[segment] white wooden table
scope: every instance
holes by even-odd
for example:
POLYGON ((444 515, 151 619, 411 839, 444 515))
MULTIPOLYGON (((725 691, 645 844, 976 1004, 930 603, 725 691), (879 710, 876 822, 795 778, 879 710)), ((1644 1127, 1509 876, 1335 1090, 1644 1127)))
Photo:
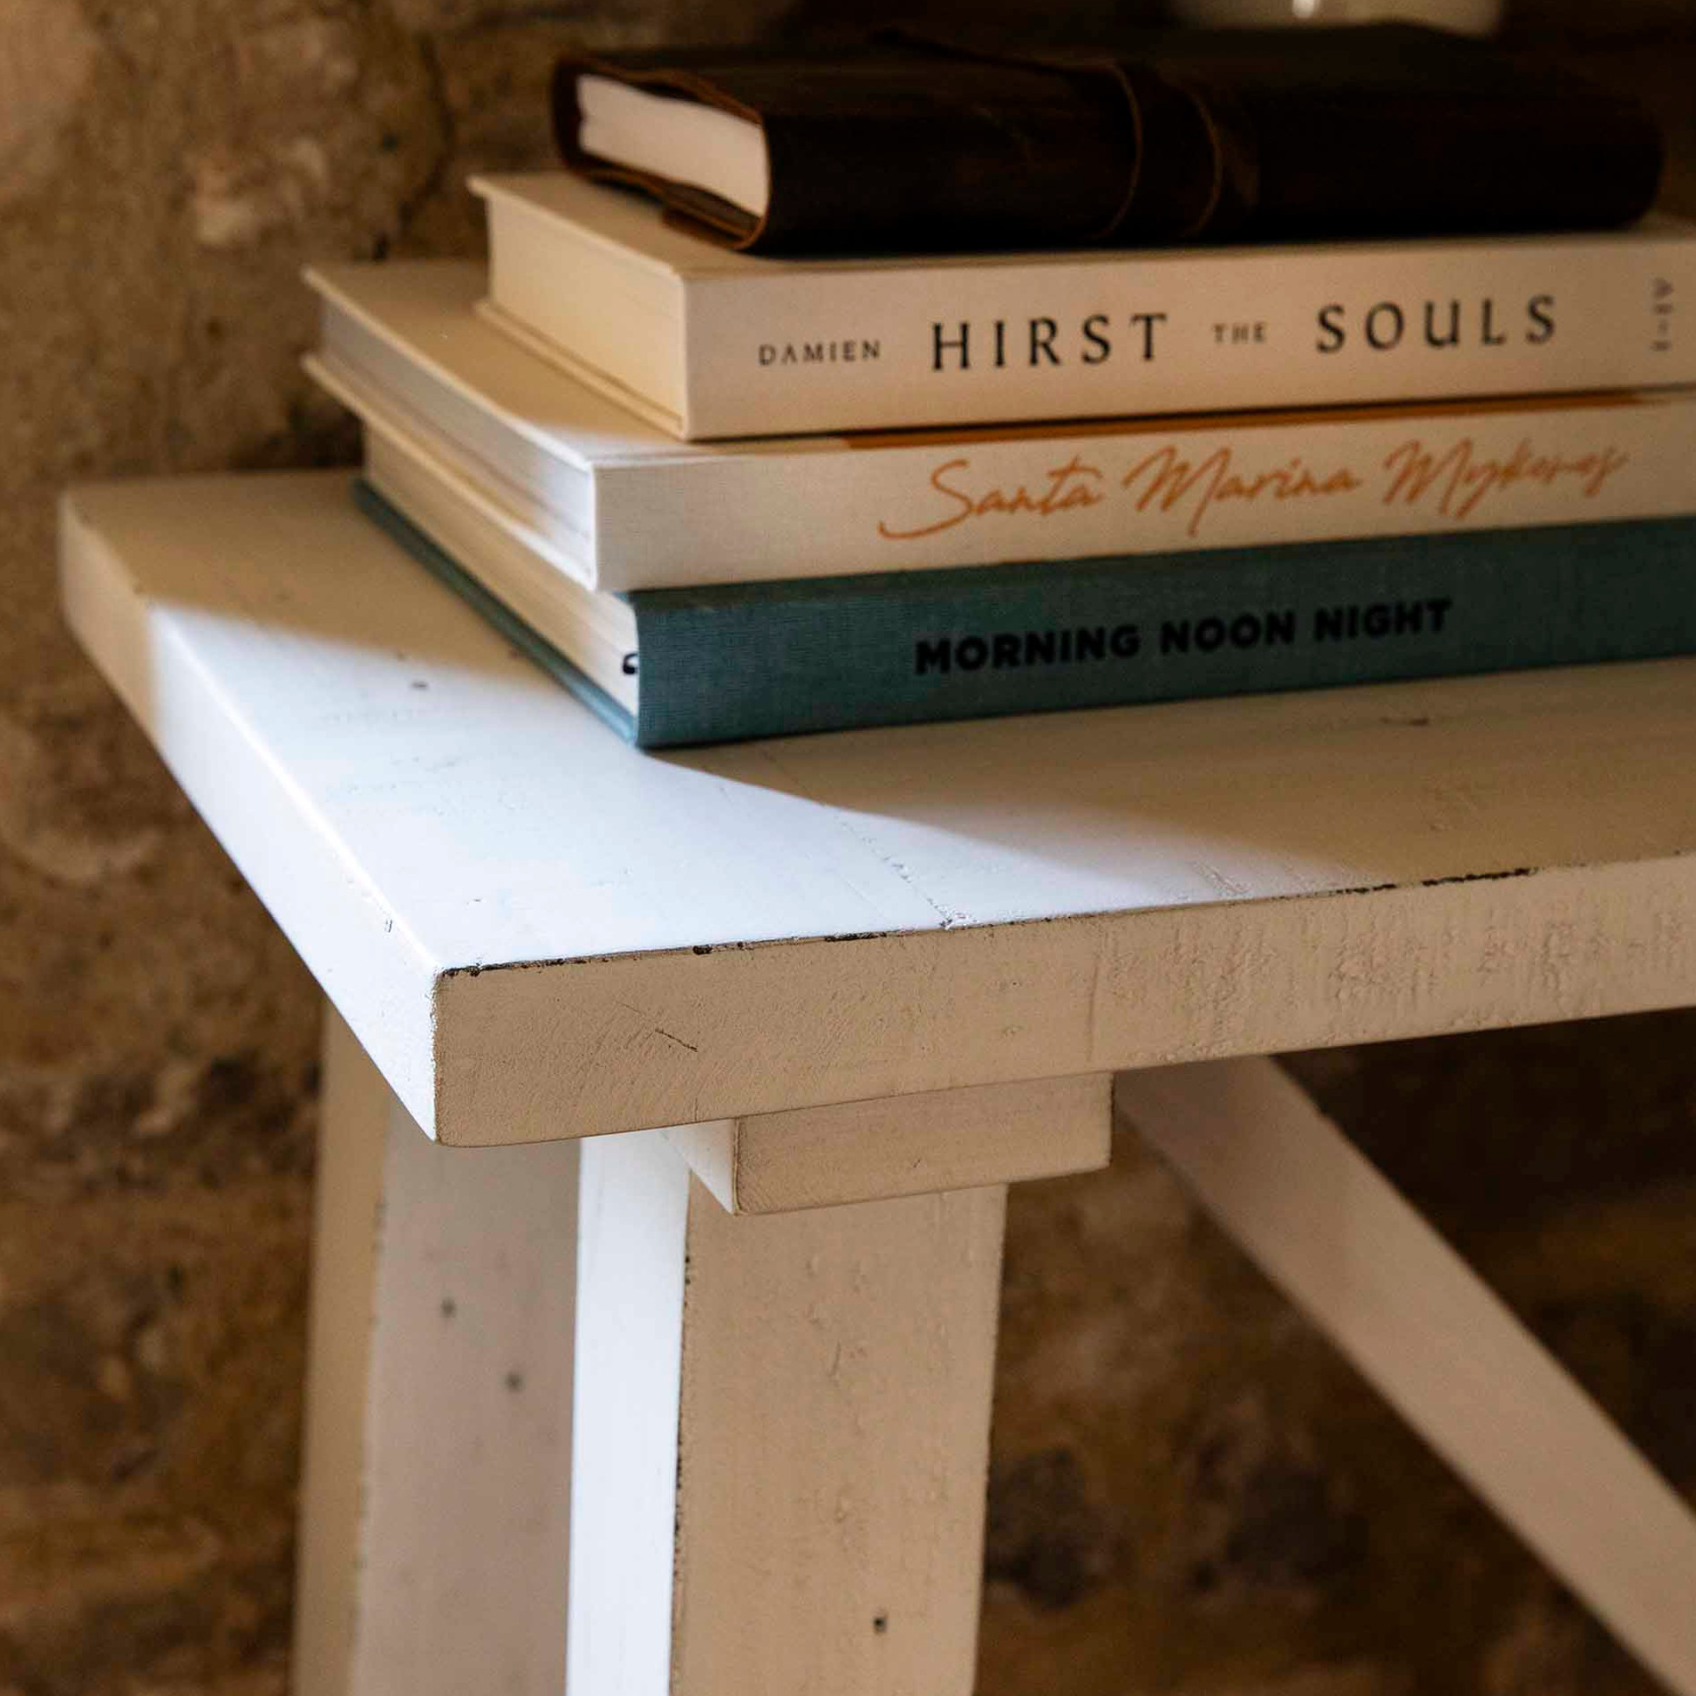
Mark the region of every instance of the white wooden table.
POLYGON ((627 750, 355 513, 341 473, 121 485, 79 493, 66 511, 67 616, 329 997, 297 1670, 301 1695, 964 1696, 972 1682, 1004 1186, 1105 1162, 1113 1096, 1218 1217, 1669 1686, 1696 1692, 1696 1533, 1691 1516, 1557 1367, 1263 1056, 1277 1051, 1696 1003, 1696 663, 1686 661, 796 739, 651 758, 627 750))

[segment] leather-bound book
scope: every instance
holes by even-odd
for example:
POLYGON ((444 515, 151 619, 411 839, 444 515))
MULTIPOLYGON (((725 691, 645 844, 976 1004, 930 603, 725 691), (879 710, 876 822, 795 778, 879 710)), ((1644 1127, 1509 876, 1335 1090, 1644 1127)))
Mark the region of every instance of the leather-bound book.
POLYGON ((648 189, 677 217, 742 250, 780 254, 915 253, 1588 229, 1631 223, 1654 202, 1663 156, 1655 125, 1636 104, 1537 57, 1415 25, 1277 30, 1145 32, 1105 46, 901 38, 825 57, 741 50, 567 56, 555 71, 553 116, 563 158, 580 172, 648 189))

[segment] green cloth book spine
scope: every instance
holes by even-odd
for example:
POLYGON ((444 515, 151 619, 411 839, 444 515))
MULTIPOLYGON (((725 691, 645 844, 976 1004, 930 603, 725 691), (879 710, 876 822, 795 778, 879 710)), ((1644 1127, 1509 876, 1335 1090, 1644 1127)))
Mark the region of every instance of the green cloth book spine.
POLYGON ((1101 559, 631 593, 638 628, 639 714, 629 715, 364 484, 360 502, 412 553, 630 740, 649 748, 831 730, 1657 657, 1696 651, 1696 517, 1101 559))

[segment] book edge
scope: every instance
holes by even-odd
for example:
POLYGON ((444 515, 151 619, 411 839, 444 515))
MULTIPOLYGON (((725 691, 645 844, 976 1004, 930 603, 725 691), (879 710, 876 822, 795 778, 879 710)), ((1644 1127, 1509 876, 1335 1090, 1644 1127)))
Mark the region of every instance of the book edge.
POLYGON ((532 218, 568 225, 587 240, 617 256, 630 258, 660 278, 682 282, 698 277, 735 275, 740 267, 728 262, 747 258, 668 227, 660 205, 647 197, 615 189, 561 169, 557 171, 510 173, 475 173, 466 179, 466 187, 486 203, 496 199, 532 218), (560 211, 524 191, 526 183, 563 180, 618 198, 646 226, 659 234, 663 242, 668 236, 682 243, 699 243, 703 262, 697 265, 639 246, 625 236, 604 230, 592 222, 560 211))
MULTIPOLYGON (((567 440, 493 400, 486 391, 446 368, 418 343, 402 339, 384 319, 351 298, 337 283, 332 272, 345 267, 310 265, 303 268, 302 277, 328 309, 344 313, 386 345, 400 358, 424 370, 438 382, 545 453, 592 479, 599 463, 567 440)), ((429 260, 411 263, 435 264, 439 261, 429 260)), ((359 262, 349 261, 346 268, 354 268, 359 262)), ((500 333, 509 335, 503 324, 500 333)))
POLYGON ((406 518, 362 475, 351 483, 352 501, 406 554, 457 595, 508 642, 630 744, 640 746, 640 714, 630 714, 571 661, 488 590, 406 518))
POLYGON ((535 553, 562 576, 593 592, 601 589, 594 537, 575 530, 563 516, 545 507, 492 470, 478 471, 469 455, 402 404, 363 394, 360 384, 337 370, 334 361, 310 352, 300 362, 309 375, 352 412, 368 435, 380 436, 410 458, 428 466, 430 474, 488 520, 535 553), (521 499, 526 499, 560 525, 584 551, 573 555, 555 542, 550 532, 520 511, 511 510, 491 482, 499 482, 521 499))
POLYGON ((577 381, 684 442, 694 440, 685 428, 686 420, 625 385, 610 374, 570 353, 560 344, 527 325, 486 296, 473 309, 498 332, 577 381))

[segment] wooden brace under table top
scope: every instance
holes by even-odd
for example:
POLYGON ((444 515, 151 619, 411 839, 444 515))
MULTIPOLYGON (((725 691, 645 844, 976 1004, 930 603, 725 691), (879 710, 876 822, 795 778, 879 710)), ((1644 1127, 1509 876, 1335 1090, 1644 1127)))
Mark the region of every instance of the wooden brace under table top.
MULTIPOLYGON (((529 1147, 458 1151, 427 1142, 334 1014, 329 1023, 296 1681, 299 1696, 458 1696, 469 1689, 577 1696, 784 1696, 815 1690, 969 1696, 974 1675, 989 1415, 1006 1183, 1105 1164, 1112 1080, 1099 1076, 954 1091, 529 1147)), ((1121 1074, 1117 1114, 1164 1155, 1193 1196, 1670 1689, 1696 1693, 1696 1520, 1558 1365, 1270 1061, 1245 1059, 1121 1074)))

